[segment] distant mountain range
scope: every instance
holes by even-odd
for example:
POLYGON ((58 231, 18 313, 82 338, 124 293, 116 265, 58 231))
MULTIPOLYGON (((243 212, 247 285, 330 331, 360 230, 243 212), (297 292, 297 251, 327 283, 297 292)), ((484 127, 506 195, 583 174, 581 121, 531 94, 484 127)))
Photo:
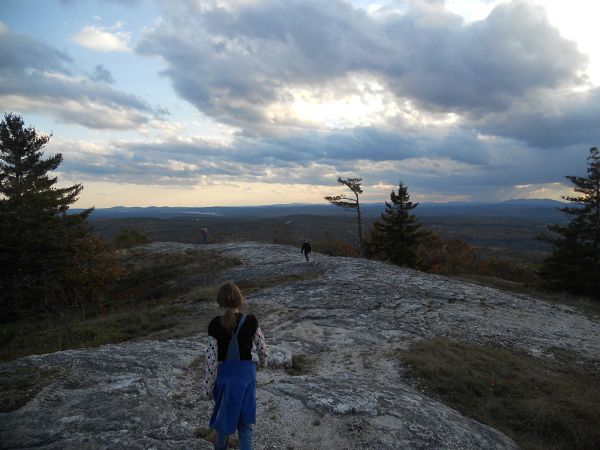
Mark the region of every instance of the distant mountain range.
MULTIPOLYGON (((144 217, 150 218, 213 217, 233 218, 246 217, 263 218, 298 215, 347 215, 355 212, 324 204, 285 204, 279 205, 224 207, 129 207, 119 206, 108 208, 97 208, 92 215, 92 219, 144 217)), ((515 199, 497 203, 454 202, 448 203, 421 203, 413 211, 419 217, 454 216, 483 217, 511 217, 536 220, 559 221, 564 220, 565 215, 558 210, 564 203, 548 199, 515 199)), ((384 209, 384 203, 367 203, 361 205, 361 211, 365 217, 377 217, 384 209)), ((83 209, 71 209, 70 212, 79 212, 83 209)))

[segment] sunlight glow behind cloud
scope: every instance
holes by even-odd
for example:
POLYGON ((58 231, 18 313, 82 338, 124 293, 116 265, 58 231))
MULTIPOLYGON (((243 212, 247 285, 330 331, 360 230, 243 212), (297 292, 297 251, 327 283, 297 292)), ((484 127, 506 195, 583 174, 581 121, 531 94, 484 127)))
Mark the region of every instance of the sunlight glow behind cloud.
POLYGON ((334 81, 330 84, 318 88, 308 87, 287 89, 285 94, 277 96, 288 100, 287 105, 281 102, 271 105, 266 114, 275 122, 282 122, 295 121, 320 128, 331 129, 338 129, 373 126, 384 124, 388 118, 396 115, 399 111, 392 94, 386 91, 384 87, 375 79, 362 76, 351 76, 344 79, 334 81))
POLYGON ((90 25, 83 28, 72 36, 72 40, 83 47, 103 52, 130 52, 131 50, 128 44, 131 38, 131 32, 118 31, 124 24, 118 23, 110 29, 105 29, 101 27, 90 25))

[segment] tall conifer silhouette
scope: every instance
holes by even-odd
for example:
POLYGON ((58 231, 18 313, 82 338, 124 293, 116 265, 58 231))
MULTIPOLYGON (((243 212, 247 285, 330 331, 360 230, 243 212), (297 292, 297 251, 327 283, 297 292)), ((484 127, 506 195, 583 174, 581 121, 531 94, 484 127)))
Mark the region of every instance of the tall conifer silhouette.
POLYGON ((92 210, 87 210, 79 214, 66 214, 70 205, 74 203, 83 188, 81 184, 60 188, 56 186, 58 178, 49 174, 58 168, 63 156, 59 153, 44 159, 43 149, 50 139, 49 135, 40 134, 32 127, 25 127, 22 117, 6 113, 0 125, 0 309, 7 318, 18 312, 52 306, 52 300, 62 295, 62 284, 66 271, 75 269, 73 264, 77 251, 76 245, 79 238, 86 236, 85 220, 92 210))
POLYGON ((565 290, 574 293, 588 295, 600 298, 600 152, 596 146, 589 149, 587 176, 565 176, 574 186, 574 191, 579 195, 562 197, 573 204, 559 209, 572 218, 567 225, 552 224, 547 227, 558 237, 541 236, 540 239, 554 244, 552 254, 545 260, 540 271, 542 277, 551 289, 565 290))
POLYGON ((418 203, 411 203, 407 186, 400 182, 397 193, 393 191, 390 196, 390 202, 385 202, 385 210, 373 225, 366 247, 368 255, 386 260, 399 265, 414 267, 418 266, 418 251, 421 239, 431 233, 420 229, 421 226, 411 211, 418 206, 418 203))

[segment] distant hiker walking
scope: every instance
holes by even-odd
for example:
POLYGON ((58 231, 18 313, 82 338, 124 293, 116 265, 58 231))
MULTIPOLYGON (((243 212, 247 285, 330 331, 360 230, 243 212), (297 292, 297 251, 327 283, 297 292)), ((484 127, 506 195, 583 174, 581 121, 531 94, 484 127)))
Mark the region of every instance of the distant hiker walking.
POLYGON ((227 283, 221 286, 217 294, 217 303, 226 310, 223 315, 214 317, 208 327, 208 341, 205 354, 204 389, 206 396, 214 400, 214 408, 208 426, 216 432, 214 443, 216 450, 223 450, 227 448, 229 435, 234 434, 237 430, 240 450, 251 450, 253 446, 252 440, 253 430, 252 426, 256 420, 256 368, 252 360, 251 350, 253 343, 257 350, 260 368, 266 366, 268 351, 264 336, 254 315, 248 315, 238 312, 244 301, 240 288, 235 283, 227 283))
POLYGON ((301 253, 304 253, 307 263, 309 260, 309 254, 312 252, 310 242, 309 244, 308 240, 305 240, 301 247, 301 253))
POLYGON ((208 244, 208 230, 204 225, 200 230, 202 234, 202 244, 208 244))

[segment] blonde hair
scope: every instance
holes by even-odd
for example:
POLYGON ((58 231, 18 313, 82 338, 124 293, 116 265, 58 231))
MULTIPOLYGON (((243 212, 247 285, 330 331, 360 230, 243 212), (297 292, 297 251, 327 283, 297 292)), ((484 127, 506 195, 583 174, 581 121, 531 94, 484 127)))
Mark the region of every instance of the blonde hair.
POLYGON ((234 283, 230 282, 221 285, 217 294, 217 301, 218 305, 226 309, 224 314, 221 318, 221 322, 223 326, 228 332, 232 332, 236 326, 237 320, 233 310, 240 307, 243 304, 244 298, 239 287, 234 283))

